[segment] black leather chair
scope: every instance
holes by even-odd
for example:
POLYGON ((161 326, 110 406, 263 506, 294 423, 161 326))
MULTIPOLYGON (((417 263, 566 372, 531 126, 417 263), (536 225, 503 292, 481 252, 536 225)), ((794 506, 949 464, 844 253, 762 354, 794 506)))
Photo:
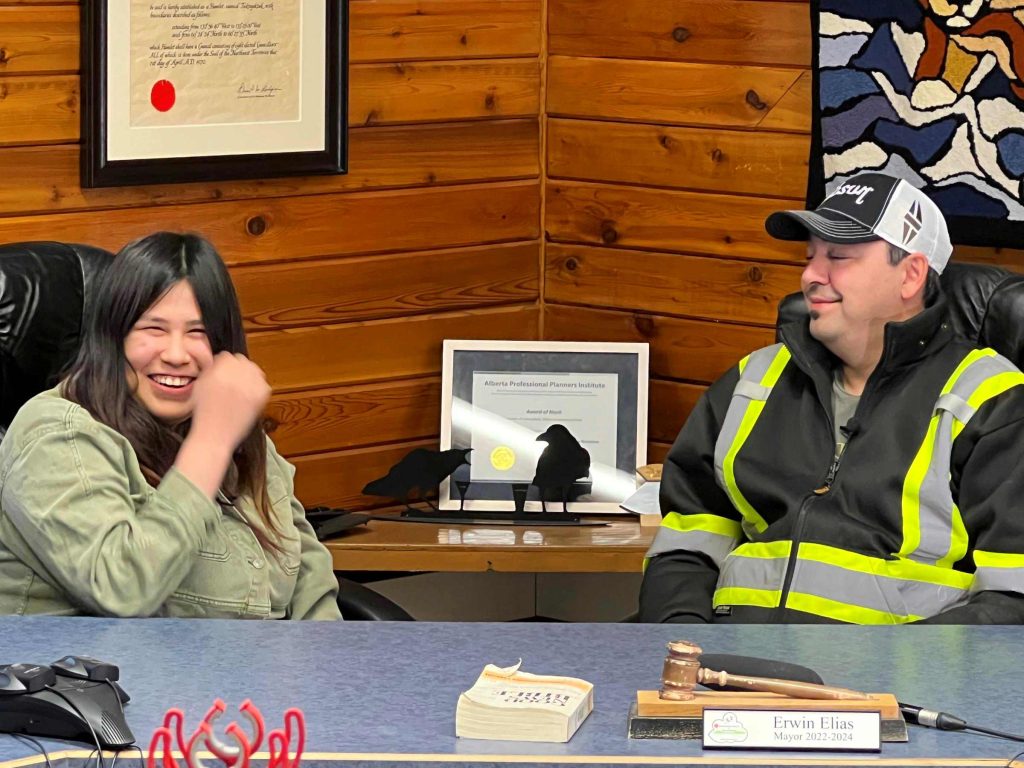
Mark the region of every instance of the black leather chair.
MULTIPOLYGON (((948 301, 950 320, 956 332, 978 347, 991 347, 1020 367, 1024 367, 1024 276, 993 266, 950 262, 941 275, 941 284, 948 301)), ((801 293, 787 295, 780 303, 777 326, 794 319, 806 316, 807 310, 801 293)))
MULTIPOLYGON (((112 257, 109 252, 88 246, 53 242, 33 242, 0 245, 0 437, 21 406, 34 395, 55 385, 78 348, 83 321, 90 309, 95 289, 112 257)), ((398 605, 363 585, 340 577, 338 604, 344 618, 351 620, 411 620, 411 616, 398 605)))

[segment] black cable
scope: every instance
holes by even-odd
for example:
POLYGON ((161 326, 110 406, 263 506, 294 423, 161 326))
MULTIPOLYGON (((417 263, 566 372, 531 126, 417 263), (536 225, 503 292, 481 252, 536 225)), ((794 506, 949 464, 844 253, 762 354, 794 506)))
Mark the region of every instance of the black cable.
POLYGON ((118 756, 123 752, 134 750, 138 751, 140 757, 140 761, 143 766, 145 765, 145 755, 141 747, 137 745, 126 747, 115 750, 114 757, 112 763, 110 764, 110 768, 115 768, 118 756))
POLYGON ((98 768, 103 768, 102 755, 102 746, 94 729, 91 724, 81 711, 74 701, 52 686, 46 686, 45 688, 65 701, 75 712, 83 722, 87 725, 95 743, 97 755, 96 759, 98 768))
POLYGON ((32 746, 37 749, 44 758, 47 768, 53 768, 50 759, 48 752, 41 742, 33 737, 26 734, 14 733, 10 733, 11 736, 24 743, 27 742, 32 746))
POLYGON ((1024 756, 1024 751, 1020 751, 1011 757, 1007 763, 1005 768, 1013 768, 1014 764, 1018 758, 1024 756))
POLYGON ((954 731, 971 731, 1019 742, 1024 742, 1024 736, 968 724, 965 720, 945 712, 937 711, 898 702, 900 710, 908 722, 941 730, 954 731))

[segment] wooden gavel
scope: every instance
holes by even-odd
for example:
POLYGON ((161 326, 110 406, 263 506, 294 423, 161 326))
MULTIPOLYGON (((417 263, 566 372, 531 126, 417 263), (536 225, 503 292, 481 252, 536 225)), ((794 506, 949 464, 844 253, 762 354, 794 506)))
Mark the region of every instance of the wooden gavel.
POLYGON ((676 641, 667 643, 668 651, 662 673, 662 685, 658 696, 663 699, 679 701, 695 699, 694 687, 699 683, 709 683, 723 686, 728 685, 754 691, 774 693, 799 698, 841 700, 866 700, 871 698, 867 694, 839 687, 781 679, 731 675, 724 671, 716 671, 701 667, 699 657, 703 650, 695 644, 687 641, 676 641))

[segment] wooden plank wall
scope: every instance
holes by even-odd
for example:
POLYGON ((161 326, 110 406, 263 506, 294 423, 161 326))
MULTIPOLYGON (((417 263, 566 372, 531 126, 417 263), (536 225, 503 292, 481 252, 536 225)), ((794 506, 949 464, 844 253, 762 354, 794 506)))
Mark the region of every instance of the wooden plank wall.
POLYGON ((79 5, 58 0, 0 0, 0 242, 46 239, 84 242, 112 249, 156 229, 198 231, 212 240, 228 262, 241 297, 253 357, 266 369, 276 392, 269 412, 278 448, 296 464, 298 492, 305 503, 362 507, 372 503, 359 489, 413 446, 437 444, 440 346, 443 338, 537 338, 539 329, 540 219, 539 149, 541 0, 350 0, 350 173, 346 176, 84 190, 79 187, 79 5))
MULTIPOLYGON (((654 0, 630 3, 617 0, 549 0, 546 118, 544 332, 551 339, 646 341, 651 342, 650 461, 660 461, 705 386, 749 351, 772 341, 777 302, 798 288, 803 246, 776 242, 763 233, 764 216, 782 207, 802 207, 806 183, 811 108, 810 19, 807 0, 654 0)), ((996 263, 1013 268, 1024 265, 1024 252, 958 248, 956 258, 996 263)))

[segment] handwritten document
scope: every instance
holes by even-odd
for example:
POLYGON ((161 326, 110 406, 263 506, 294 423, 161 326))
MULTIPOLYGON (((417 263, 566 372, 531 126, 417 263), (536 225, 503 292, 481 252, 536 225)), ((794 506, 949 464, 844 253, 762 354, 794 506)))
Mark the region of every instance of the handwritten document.
POLYGON ((224 0, 193 2, 167 2, 163 0, 131 0, 130 74, 131 80, 130 122, 132 127, 216 125, 292 121, 300 119, 302 0, 224 0))

